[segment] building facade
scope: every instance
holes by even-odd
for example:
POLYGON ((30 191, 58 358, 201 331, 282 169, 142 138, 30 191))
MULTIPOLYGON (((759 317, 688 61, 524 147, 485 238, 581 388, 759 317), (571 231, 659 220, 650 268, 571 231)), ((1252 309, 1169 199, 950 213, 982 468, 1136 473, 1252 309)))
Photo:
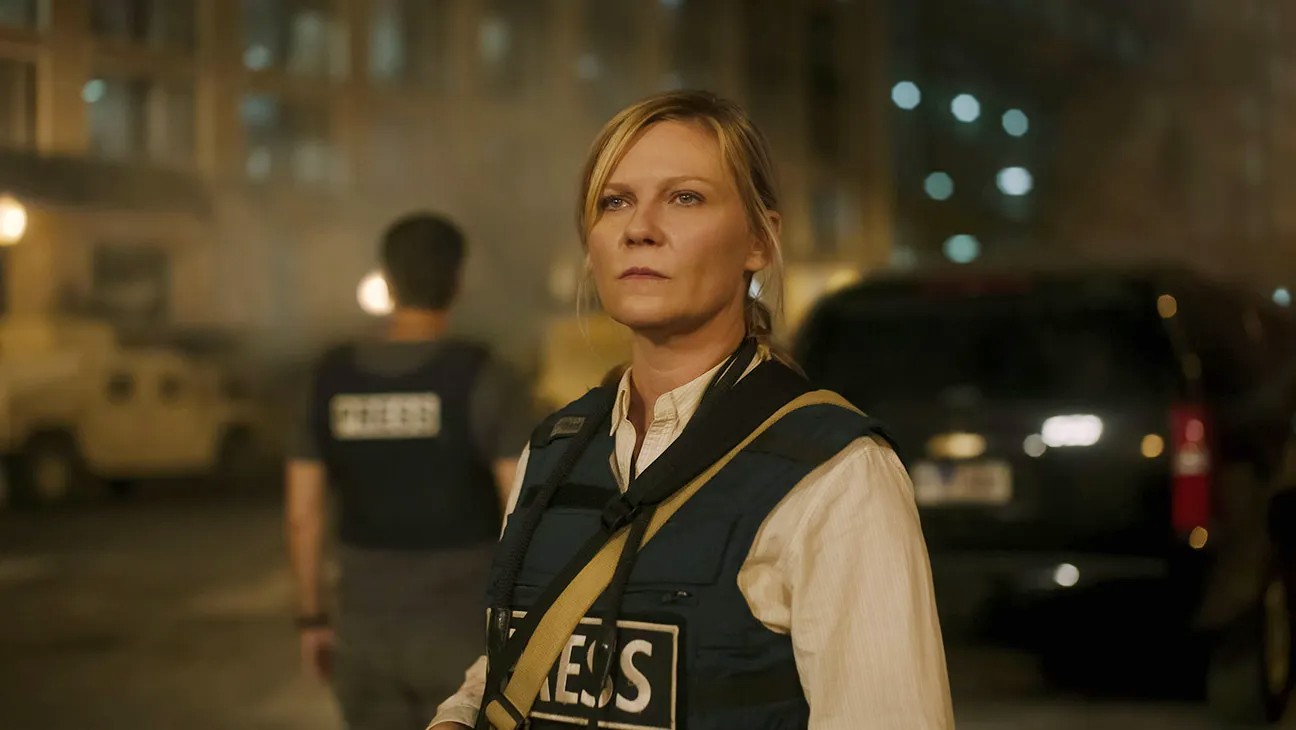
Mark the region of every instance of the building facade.
POLYGON ((7 254, 8 311, 43 313, 100 306, 103 288, 158 289, 145 321, 232 327, 288 352, 366 326, 355 299, 356 282, 374 266, 374 243, 383 226, 401 212, 422 208, 444 211, 459 220, 474 242, 461 321, 465 328, 503 341, 515 355, 535 351, 546 317, 572 311, 581 257, 573 225, 577 171, 595 131, 615 109, 645 94, 668 88, 709 88, 746 103, 774 145, 784 187, 785 247, 792 269, 789 308, 802 308, 834 276, 881 265, 889 258, 891 195, 885 89, 887 41, 881 2, 747 0, 63 0, 0 0, 0 144, 19 158, 73 160, 98 172, 64 172, 72 180, 140 169, 137 195, 101 204, 49 193, 40 161, 0 170, 0 191, 21 198, 33 210, 31 232, 7 254), (185 205, 159 201, 147 191, 193 186, 185 205), (109 237, 104 215, 121 231, 109 237))

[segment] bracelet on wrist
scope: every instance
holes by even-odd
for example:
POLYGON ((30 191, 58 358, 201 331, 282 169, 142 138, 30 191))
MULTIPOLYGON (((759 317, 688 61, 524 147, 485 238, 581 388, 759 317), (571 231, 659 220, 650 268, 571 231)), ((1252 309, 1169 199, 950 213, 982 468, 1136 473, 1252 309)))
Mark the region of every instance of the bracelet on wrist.
POLYGON ((294 619, 294 624, 297 629, 304 630, 326 628, 331 625, 329 617, 326 613, 316 613, 318 614, 300 615, 294 619))

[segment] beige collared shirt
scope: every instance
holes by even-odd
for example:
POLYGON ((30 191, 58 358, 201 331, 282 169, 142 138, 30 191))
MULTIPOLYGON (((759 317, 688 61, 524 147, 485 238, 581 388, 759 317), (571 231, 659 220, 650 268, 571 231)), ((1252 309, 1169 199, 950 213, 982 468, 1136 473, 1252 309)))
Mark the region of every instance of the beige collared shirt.
MULTIPOLYGON (((772 631, 791 635, 797 667, 810 705, 810 730, 943 730, 955 727, 946 666, 928 559, 910 480, 894 451, 870 438, 860 438, 806 476, 769 514, 758 532, 736 581, 754 616, 772 631)), ((638 434, 629 419, 630 373, 622 377, 611 421, 616 444, 610 466, 624 492, 631 463, 637 475, 653 463, 680 434, 693 416, 716 369, 658 398, 637 461, 632 459, 638 434)), ((468 669, 462 689, 440 706, 434 723, 456 721, 472 727, 482 698, 486 665, 484 656, 468 669)), ((512 513, 525 471, 528 453, 523 454, 507 512, 512 513)))

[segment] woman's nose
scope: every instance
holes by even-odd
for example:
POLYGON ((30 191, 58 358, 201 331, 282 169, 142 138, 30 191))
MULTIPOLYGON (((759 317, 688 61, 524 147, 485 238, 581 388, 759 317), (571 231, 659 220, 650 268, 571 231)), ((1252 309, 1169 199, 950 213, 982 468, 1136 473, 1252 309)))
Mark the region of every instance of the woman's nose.
POLYGON ((625 229, 625 243, 630 246, 645 245, 656 245, 662 242, 663 237, 655 207, 650 205, 642 205, 635 209, 625 229))

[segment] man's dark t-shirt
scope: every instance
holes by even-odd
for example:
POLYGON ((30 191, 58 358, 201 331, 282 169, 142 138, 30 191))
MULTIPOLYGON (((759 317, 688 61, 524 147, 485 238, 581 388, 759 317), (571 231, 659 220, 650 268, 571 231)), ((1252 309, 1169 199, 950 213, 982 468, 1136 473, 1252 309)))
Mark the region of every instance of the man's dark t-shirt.
MULTIPOLYGON (((489 559, 490 547, 448 550, 402 551, 367 549, 341 544, 337 550, 340 570, 339 601, 344 617, 377 614, 424 614, 445 604, 447 596, 468 591, 475 595, 484 583, 484 568, 489 559)), ((517 458, 534 424, 532 400, 521 380, 502 362, 489 357, 474 377, 469 396, 471 438, 483 462, 492 466, 496 461, 517 458)), ((421 369, 437 356, 442 344, 434 341, 402 342, 378 341, 360 343, 354 350, 355 366, 364 373, 396 377, 421 369)), ((324 461, 308 402, 301 415, 289 445, 289 457, 301 460, 324 461)))

